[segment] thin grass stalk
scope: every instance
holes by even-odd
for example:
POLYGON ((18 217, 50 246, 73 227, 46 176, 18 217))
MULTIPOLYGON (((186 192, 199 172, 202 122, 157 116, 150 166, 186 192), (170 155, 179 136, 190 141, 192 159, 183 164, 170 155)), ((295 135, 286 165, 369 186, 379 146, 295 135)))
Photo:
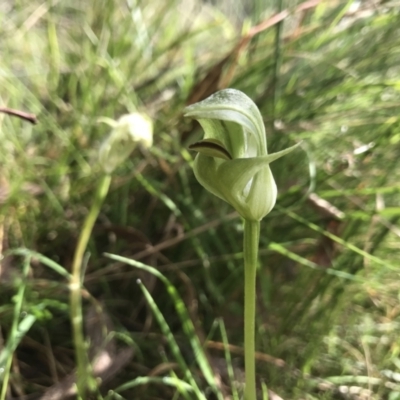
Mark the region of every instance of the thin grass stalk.
POLYGON ((384 260, 369 253, 363 250, 356 246, 324 229, 302 217, 296 213, 282 207, 276 205, 276 209, 284 213, 293 219, 303 224, 309 228, 324 235, 333 241, 341 245, 351 251, 364 257, 365 259, 375 263, 391 270, 396 271, 398 270, 398 266, 391 263, 391 262, 384 260))
POLYGON ((52 260, 43 255, 39 253, 26 248, 17 248, 15 249, 9 250, 4 253, 5 256, 12 255, 16 255, 26 257, 31 257, 35 259, 63 277, 70 279, 72 276, 66 269, 52 260))
POLYGON ((262 400, 269 400, 269 397, 267 385, 266 386, 265 382, 263 382, 261 383, 262 393, 262 400))
POLYGON ((94 224, 98 216, 104 200, 108 192, 112 176, 108 174, 103 176, 99 183, 90 211, 86 218, 79 237, 78 242, 74 256, 72 267, 72 276, 70 282, 70 309, 73 332, 73 338, 75 349, 75 354, 77 366, 77 385, 78 393, 84 400, 87 390, 89 381, 88 377, 90 373, 88 360, 84 338, 83 327, 81 290, 83 278, 82 277, 82 269, 83 259, 94 224))
POLYGON ((226 329, 224 323, 222 319, 219 319, 219 324, 222 340, 224 346, 224 350, 225 358, 227 366, 227 371, 231 387, 233 400, 239 400, 239 395, 234 383, 235 379, 234 372, 232 364, 232 360, 231 355, 229 348, 229 343, 227 334, 226 329))
MULTIPOLYGON (((183 396, 185 400, 193 400, 192 398, 187 391, 182 388, 183 387, 178 386, 176 391, 173 395, 171 399, 172 400, 179 400, 181 395, 183 396)), ((160 355, 162 359, 162 362, 167 363, 171 362, 170 361, 167 356, 166 352, 162 351, 161 350, 160 355)), ((170 377, 175 379, 179 379, 177 374, 174 369, 170 369, 169 372, 170 377)))
POLYGON ((139 377, 127 382, 112 391, 113 394, 139 386, 144 385, 154 384, 158 384, 165 385, 186 390, 188 392, 193 392, 193 387, 186 382, 178 378, 174 377, 139 377))
MULTIPOLYGON (((272 129, 275 130, 275 126, 274 122, 277 117, 277 109, 278 103, 280 96, 280 72, 282 61, 282 35, 283 25, 284 21, 281 21, 276 24, 275 35, 274 61, 273 74, 273 94, 272 117, 272 129)), ((277 5, 277 13, 280 13, 283 9, 283 0, 278 0, 277 5)))
POLYGON ((258 252, 260 225, 260 221, 254 221, 244 220, 244 272, 245 277, 244 300, 244 341, 245 363, 245 400, 256 400, 256 386, 255 363, 255 320, 256 298, 256 275, 258 256, 258 252))
MULTIPOLYGON (((8 382, 9 380, 13 354, 21 338, 18 336, 23 334, 19 331, 18 326, 18 322, 20 318, 23 302, 26 285, 26 280, 29 270, 31 257, 26 255, 23 265, 23 271, 22 282, 19 286, 18 292, 15 298, 15 303, 13 319, 10 334, 7 343, 6 348, 2 350, 8 353, 7 361, 6 361, 3 373, 3 382, 0 397, 1 400, 5 400, 7 395, 8 382)), ((1 379, 1 373, 0 375, 0 381, 1 379)))
MULTIPOLYGON (((194 392, 199 400, 206 400, 205 396, 203 395, 196 382, 186 362, 183 357, 179 347, 169 327, 169 326, 160 310, 149 292, 139 279, 138 284, 142 291, 158 322, 162 331, 168 342, 170 346, 171 350, 184 374, 185 378, 188 382, 191 388, 194 392)), ((177 385, 177 390, 184 388, 181 386, 177 385)), ((182 396, 184 394, 181 392, 182 396)))
POLYGON ((168 279, 155 268, 132 259, 108 253, 104 253, 105 256, 111 259, 116 260, 146 271, 159 278, 164 284, 174 304, 177 314, 181 321, 185 333, 189 339, 191 346, 196 357, 196 362, 200 368, 209 386, 213 388, 218 399, 222 400, 222 394, 218 392, 213 373, 204 352, 204 349, 197 335, 192 321, 185 305, 177 290, 168 279))

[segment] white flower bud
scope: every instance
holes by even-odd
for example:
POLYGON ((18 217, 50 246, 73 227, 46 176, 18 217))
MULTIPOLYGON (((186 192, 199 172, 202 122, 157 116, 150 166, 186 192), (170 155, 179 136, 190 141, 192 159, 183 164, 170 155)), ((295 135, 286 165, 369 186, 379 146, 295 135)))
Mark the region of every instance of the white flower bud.
POLYGON ((103 142, 99 150, 99 161, 105 172, 109 174, 113 172, 121 163, 125 161, 138 144, 140 144, 147 148, 152 146, 153 138, 153 124, 151 119, 147 116, 141 113, 133 113, 131 114, 123 115, 116 121, 112 121, 111 125, 113 129, 106 139, 103 142))

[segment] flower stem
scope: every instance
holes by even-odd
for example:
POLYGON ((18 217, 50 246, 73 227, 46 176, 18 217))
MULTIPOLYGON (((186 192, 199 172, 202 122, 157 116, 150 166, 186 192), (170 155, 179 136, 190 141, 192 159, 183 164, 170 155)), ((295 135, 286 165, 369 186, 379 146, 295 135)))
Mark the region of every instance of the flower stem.
POLYGON ((82 275, 82 267, 83 259, 92 230, 101 208, 103 202, 107 194, 111 180, 111 175, 106 174, 102 177, 98 185, 91 208, 84 222, 78 241, 74 256, 72 267, 72 276, 70 282, 70 309, 73 332, 73 337, 75 349, 75 354, 77 366, 77 387, 79 396, 83 399, 86 398, 86 393, 89 381, 88 377, 90 373, 83 332, 82 305, 81 289, 83 280, 82 275))
POLYGON ((245 363, 245 400, 256 400, 256 388, 255 365, 255 320, 256 298, 256 273, 258 257, 260 222, 245 220, 244 223, 244 262, 245 286, 244 290, 245 294, 244 305, 244 341, 245 363))

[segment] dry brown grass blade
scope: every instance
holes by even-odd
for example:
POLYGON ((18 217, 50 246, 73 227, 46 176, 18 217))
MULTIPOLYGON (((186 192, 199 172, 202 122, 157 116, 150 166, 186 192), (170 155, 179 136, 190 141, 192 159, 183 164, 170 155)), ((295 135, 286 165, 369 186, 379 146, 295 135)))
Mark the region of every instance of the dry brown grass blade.
POLYGON ((226 63, 230 60, 232 56, 235 52, 238 46, 236 46, 230 53, 217 63, 213 66, 210 69, 202 80, 194 86, 191 93, 186 102, 187 105, 193 104, 206 98, 212 94, 217 91, 220 85, 219 83, 221 78, 222 72, 224 68, 226 63))
MULTIPOLYGON (((323 0, 309 0, 297 6, 293 12, 287 9, 266 19, 259 24, 251 28, 247 34, 239 39, 237 43, 229 53, 221 60, 211 67, 202 80, 195 85, 187 99, 186 104, 190 105, 200 101, 208 97, 217 91, 228 87, 234 78, 240 56, 247 47, 254 36, 272 27, 281 22, 290 15, 300 13, 299 23, 291 37, 293 39, 299 36, 299 24, 301 24, 306 12, 315 7, 323 0)), ((182 133, 181 138, 182 143, 187 140, 197 122, 193 121, 188 129, 182 133)))
POLYGON ((222 223, 238 217, 237 212, 232 212, 224 217, 223 219, 217 219, 201 226, 181 235, 168 239, 157 244, 153 246, 149 245, 146 249, 133 255, 132 258, 136 260, 139 260, 157 253, 161 251, 177 244, 189 238, 194 237, 199 234, 208 230, 214 228, 218 226, 222 223))
POLYGON ((291 14, 303 13, 312 8, 316 7, 322 0, 309 0, 297 6, 293 12, 287 9, 266 19, 259 24, 251 28, 247 34, 241 38, 229 53, 225 57, 210 68, 206 75, 193 89, 187 100, 186 104, 190 105, 204 99, 219 90, 228 87, 234 76, 240 56, 254 36, 272 27, 281 22, 291 14), (230 66, 225 74, 223 74, 224 68, 230 62, 230 66))
MULTIPOLYGON (((267 354, 259 352, 255 352, 255 357, 257 361, 263 361, 274 365, 278 367, 282 368, 287 366, 286 362, 282 359, 276 358, 267 354)), ((225 350, 225 346, 223 342, 210 341, 206 341, 206 347, 212 349, 221 350, 225 350)), ((240 355, 244 355, 244 349, 241 347, 233 345, 228 345, 228 350, 232 353, 240 355)))
POLYGON ((0 112, 9 115, 14 116, 29 122, 35 125, 38 121, 36 115, 22 111, 5 107, 0 107, 0 112))

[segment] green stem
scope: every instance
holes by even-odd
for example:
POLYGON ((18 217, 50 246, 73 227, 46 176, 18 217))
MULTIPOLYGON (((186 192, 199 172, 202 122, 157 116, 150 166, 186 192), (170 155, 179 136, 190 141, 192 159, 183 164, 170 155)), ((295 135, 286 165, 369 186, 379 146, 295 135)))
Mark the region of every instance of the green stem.
POLYGON ((15 304, 12 324, 6 346, 1 350, 5 352, 7 358, 4 367, 0 363, 0 383, 3 379, 0 397, 1 400, 5 400, 7 397, 8 382, 9 382, 11 366, 12 366, 13 354, 21 338, 17 338, 22 334, 18 330, 18 326, 21 319, 21 314, 24 298, 28 273, 30 268, 31 256, 30 255, 25 257, 23 268, 23 273, 22 280, 19 284, 18 292, 15 297, 15 304), (3 367, 3 371, 1 371, 1 367, 3 367))
POLYGON ((96 193, 90 210, 84 222, 78 241, 74 256, 72 267, 72 274, 70 282, 70 309, 73 332, 73 337, 75 349, 75 354, 77 366, 77 386, 79 395, 82 399, 86 398, 86 393, 88 385, 88 374, 90 373, 83 331, 82 306, 81 288, 83 280, 82 275, 82 267, 83 259, 94 224, 97 218, 104 200, 108 192, 112 176, 107 174, 102 177, 98 185, 96 193))
POLYGON ((256 400, 256 387, 255 364, 255 321, 256 299, 256 274, 258 258, 259 235, 260 225, 260 221, 254 221, 244 220, 244 269, 245 278, 244 321, 244 341, 245 363, 245 400, 256 400))

